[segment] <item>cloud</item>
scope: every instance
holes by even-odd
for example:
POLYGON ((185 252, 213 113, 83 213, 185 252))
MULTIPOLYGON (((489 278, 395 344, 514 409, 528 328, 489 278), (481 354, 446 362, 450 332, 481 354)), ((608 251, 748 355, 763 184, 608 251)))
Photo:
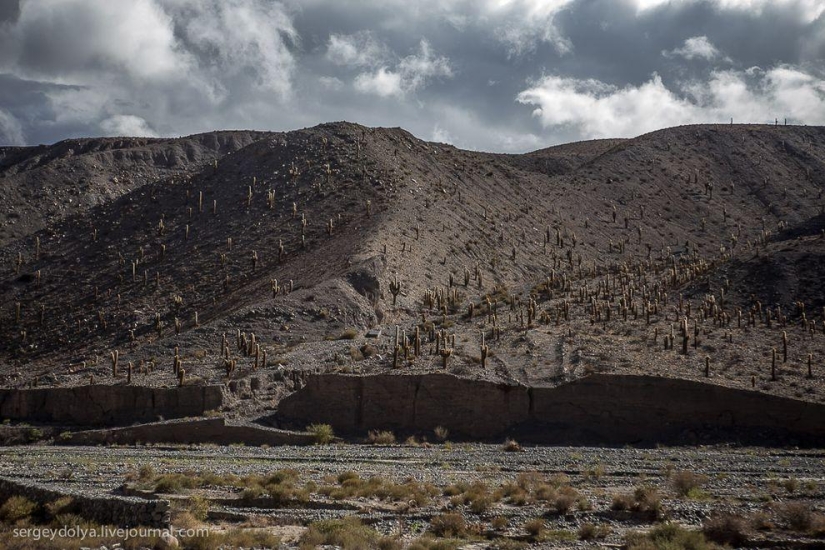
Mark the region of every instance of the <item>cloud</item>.
POLYGON ((759 17, 766 8, 783 9, 795 14, 802 21, 810 23, 818 19, 825 11, 825 5, 819 0, 633 0, 639 12, 665 7, 674 7, 679 8, 693 4, 706 3, 719 10, 727 10, 744 12, 759 17))
POLYGON ((0 107, 0 145, 4 144, 9 145, 25 145, 26 142, 23 135, 22 125, 20 123, 13 115, 0 107))
POLYGON ((779 66, 767 71, 719 71, 712 73, 708 80, 679 83, 672 89, 667 88, 659 75, 654 74, 650 80, 637 86, 615 87, 596 80, 581 80, 547 75, 530 88, 520 93, 517 98, 518 103, 535 106, 533 114, 545 128, 564 126, 575 127, 584 138, 630 137, 665 127, 693 123, 720 123, 732 117, 738 122, 768 122, 777 117, 803 124, 825 124, 825 80, 790 66, 779 66))
POLYGON ((17 18, 0 25, 0 74, 5 73, 41 89, 45 104, 38 109, 51 113, 42 123, 53 128, 86 128, 86 134, 107 134, 131 129, 145 136, 159 133, 178 134, 190 130, 207 130, 216 122, 197 118, 228 105, 235 107, 254 94, 267 95, 270 102, 286 102, 291 96, 296 63, 291 50, 298 42, 298 36, 282 3, 265 0, 137 0, 130 2, 112 2, 108 0, 22 0, 17 18))
POLYGON ((721 57, 721 53, 709 40, 706 36, 696 36, 686 40, 681 48, 677 48, 670 51, 663 51, 662 55, 666 57, 681 57, 688 60, 701 59, 711 61, 721 57))
POLYGON ((428 42, 422 39, 419 45, 418 53, 405 57, 393 69, 383 66, 373 71, 362 73, 357 76, 354 82, 355 89, 363 93, 369 93, 385 97, 395 96, 402 97, 423 87, 432 79, 442 77, 447 78, 452 77, 453 73, 449 61, 446 57, 436 56, 428 42))
POLYGON ((402 126, 422 137, 443 136, 459 146, 485 150, 518 151, 615 132, 628 135, 672 123, 707 120, 770 120, 784 111, 801 120, 816 120, 825 56, 825 3, 819 0, 388 0, 378 3, 365 0, 135 0, 0 0, 0 109, 4 111, 1 143, 49 143, 69 137, 125 133, 170 136, 227 128, 286 130, 342 119, 370 125, 402 126), (603 115, 597 120, 585 113, 554 114, 551 96, 579 109, 594 109, 603 115))
POLYGON ((357 76, 354 82, 355 89, 363 93, 375 94, 382 97, 399 96, 403 96, 404 92, 402 84, 402 78, 399 73, 390 71, 386 67, 382 67, 373 72, 367 73, 363 73, 357 76))
POLYGON ((389 56, 386 46, 375 39, 372 32, 363 31, 350 35, 332 34, 329 38, 326 55, 328 60, 337 65, 361 67, 366 66, 371 67, 379 64, 389 56))
POLYGON ((103 120, 100 124, 101 129, 105 132, 107 136, 151 137, 158 137, 158 135, 149 125, 144 119, 133 115, 116 115, 103 120))

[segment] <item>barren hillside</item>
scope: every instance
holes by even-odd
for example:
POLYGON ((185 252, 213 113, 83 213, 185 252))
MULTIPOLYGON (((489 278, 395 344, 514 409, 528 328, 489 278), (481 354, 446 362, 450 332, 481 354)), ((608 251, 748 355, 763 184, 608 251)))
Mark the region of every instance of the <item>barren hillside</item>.
MULTIPOLYGON (((48 147, 5 149, 0 168, 3 201, 11 205, 2 221, 0 275, 4 310, 0 318, 0 360, 4 385, 125 383, 130 362, 135 384, 175 385, 177 366, 185 370, 184 383, 237 380, 264 373, 286 379, 283 371, 424 372, 446 370, 470 377, 550 386, 595 372, 641 373, 693 379, 822 402, 825 371, 822 214, 825 179, 825 128, 749 126, 690 126, 664 130, 634 139, 583 142, 517 156, 477 153, 419 140, 401 129, 376 129, 339 122, 288 133, 218 133, 171 140, 75 140, 48 147), (779 364, 771 374, 771 348, 778 348, 779 364), (789 343, 787 362, 783 362, 783 330, 789 343), (118 351, 118 371, 114 374, 110 353, 118 351), (808 353, 814 377, 807 378, 808 353)), ((290 389, 287 385, 254 401, 264 407, 290 389)))

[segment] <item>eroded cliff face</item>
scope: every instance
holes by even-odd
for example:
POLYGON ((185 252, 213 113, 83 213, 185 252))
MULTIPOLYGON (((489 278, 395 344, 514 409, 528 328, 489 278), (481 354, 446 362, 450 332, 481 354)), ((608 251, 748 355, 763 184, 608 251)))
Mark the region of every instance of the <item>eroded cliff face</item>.
POLYGON ((443 374, 414 376, 390 375, 365 376, 323 375, 311 377, 304 388, 282 400, 279 406, 278 417, 282 425, 303 425, 318 422, 331 424, 339 433, 363 433, 372 429, 392 430, 401 433, 430 433, 437 426, 444 426, 456 438, 493 439, 511 435, 527 440, 548 443, 568 443, 585 442, 608 444, 670 442, 694 442, 708 439, 815 444, 825 442, 825 406, 755 392, 733 389, 692 381, 641 376, 594 375, 556 388, 532 388, 465 379, 443 374))
POLYGON ((161 388, 134 386, 87 385, 67 388, 48 388, 17 390, 0 390, 0 418, 7 419, 85 425, 121 425, 164 419, 203 415, 207 411, 220 408, 223 401, 223 393, 220 386, 186 386, 179 388, 161 388))

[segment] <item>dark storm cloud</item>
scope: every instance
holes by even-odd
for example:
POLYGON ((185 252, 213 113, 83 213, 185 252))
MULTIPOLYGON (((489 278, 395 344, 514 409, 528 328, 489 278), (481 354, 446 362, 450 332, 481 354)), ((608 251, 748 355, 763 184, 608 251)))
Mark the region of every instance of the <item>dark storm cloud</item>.
POLYGON ((526 150, 569 140, 632 135, 669 124, 729 120, 762 122, 778 117, 812 124, 825 122, 825 84, 820 70, 825 63, 825 11, 818 0, 493 0, 342 2, 327 0, 136 0, 126 3, 103 0, 26 0, 0 3, 0 143, 44 143, 70 136, 107 134, 176 135, 221 128, 289 129, 332 120, 349 120, 370 125, 401 126, 426 139, 450 141, 460 146, 492 150, 526 150))

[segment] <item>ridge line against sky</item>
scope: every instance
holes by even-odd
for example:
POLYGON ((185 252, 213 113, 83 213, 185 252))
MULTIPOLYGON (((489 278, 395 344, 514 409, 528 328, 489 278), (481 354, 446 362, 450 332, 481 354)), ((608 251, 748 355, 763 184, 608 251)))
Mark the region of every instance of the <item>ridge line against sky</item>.
POLYGON ((73 136, 177 136, 221 129, 288 130, 342 119, 370 126, 399 126, 424 139, 447 142, 463 148, 507 152, 521 152, 583 139, 634 136, 664 127, 693 123, 768 123, 778 119, 806 125, 825 125, 825 0, 475 0, 367 1, 295 0, 0 0, 0 145, 47 144, 73 136))

